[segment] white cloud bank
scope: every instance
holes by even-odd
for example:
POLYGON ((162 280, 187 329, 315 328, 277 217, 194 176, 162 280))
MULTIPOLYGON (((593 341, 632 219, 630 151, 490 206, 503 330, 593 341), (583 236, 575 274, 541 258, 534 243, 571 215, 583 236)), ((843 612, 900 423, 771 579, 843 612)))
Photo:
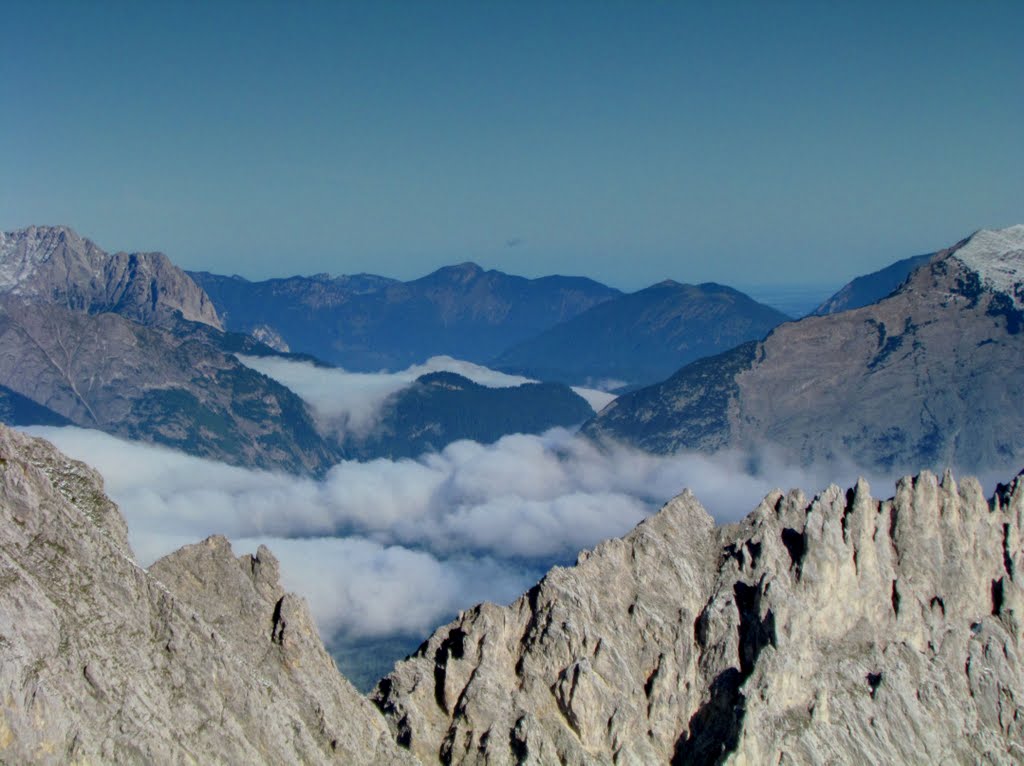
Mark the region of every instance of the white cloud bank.
POLYGON ((320 480, 234 467, 155 446, 123 441, 103 433, 81 429, 36 427, 26 430, 51 440, 63 451, 96 467, 105 478, 106 488, 127 517, 132 544, 141 562, 146 565, 180 546, 219 532, 236 542, 236 555, 266 543, 281 560, 285 586, 306 596, 326 637, 356 638, 427 632, 458 610, 482 600, 507 602, 531 585, 552 563, 571 561, 579 550, 624 533, 684 488, 690 487, 720 522, 745 516, 772 487, 802 486, 809 491, 824 485, 826 477, 779 466, 762 466, 765 478, 748 475, 739 455, 657 457, 621 447, 605 451, 561 428, 539 436, 511 435, 489 446, 465 441, 415 460, 342 462, 320 480))
MULTIPOLYGON (((319 367, 311 363, 276 357, 258 357, 237 355, 240 362, 286 386, 312 406, 320 421, 332 429, 364 436, 372 429, 387 397, 413 383, 417 378, 428 373, 446 371, 459 374, 481 385, 494 388, 517 386, 535 381, 524 377, 506 374, 473 363, 439 355, 399 372, 357 373, 338 368, 319 367)), ((616 397, 599 390, 575 387, 574 391, 580 395, 598 412, 616 397)))

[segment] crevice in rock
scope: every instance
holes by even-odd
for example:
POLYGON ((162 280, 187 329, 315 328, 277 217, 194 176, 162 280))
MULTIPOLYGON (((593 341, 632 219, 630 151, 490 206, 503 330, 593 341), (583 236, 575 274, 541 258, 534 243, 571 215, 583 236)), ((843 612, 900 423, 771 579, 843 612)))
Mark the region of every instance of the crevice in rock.
POLYGON ((1000 616, 1004 598, 1004 577, 998 580, 993 580, 991 584, 991 603, 992 601, 991 614, 994 616, 1000 616))
POLYGON ((653 690, 654 683, 657 679, 661 666, 661 664, 664 658, 664 654, 659 654, 657 662, 645 681, 644 688, 644 692, 647 699, 650 700, 653 690))
POLYGON ((467 633, 459 628, 453 628, 435 651, 434 663, 434 697, 439 707, 445 714, 449 713, 446 697, 445 686, 447 671, 447 664, 450 658, 461 659, 464 655, 464 643, 467 633))
POLYGON ((283 640, 286 627, 286 622, 282 616, 282 610, 283 602, 285 597, 283 595, 276 603, 274 609, 272 619, 272 629, 271 638, 272 642, 282 646, 283 640))
POLYGON ((1007 523, 1003 525, 1003 557, 1004 569, 1008 575, 1012 578, 1014 573, 1014 569, 1010 544, 1010 524, 1007 523))
POLYGON ((751 568, 756 568, 762 552, 762 544, 753 542, 752 540, 747 540, 746 547, 750 558, 751 568))
POLYGON ((790 528, 784 528, 781 533, 781 539, 788 552, 791 563, 791 568, 795 568, 796 579, 799 579, 802 572, 802 562, 806 552, 806 538, 805 534, 794 529, 790 528))
POLYGON ((517 766, 520 766, 526 763, 529 757, 529 749, 525 734, 519 730, 523 727, 524 720, 521 716, 509 733, 509 744, 510 752, 516 760, 517 766))
POLYGON ((688 730, 677 742, 671 762, 672 766, 712 766, 720 762, 723 757, 737 748, 742 722, 745 715, 745 698, 739 691, 742 681, 742 674, 737 668, 729 668, 717 676, 710 685, 710 697, 690 719, 688 730))
POLYGON ((849 543, 848 534, 848 518, 853 508, 856 493, 855 488, 849 488, 846 492, 845 497, 846 501, 841 518, 841 527, 844 542, 849 543))
POLYGON ((938 606, 941 611, 942 615, 945 616, 945 612, 944 601, 941 597, 935 595, 930 601, 930 607, 933 608, 938 606))
POLYGON ((875 699, 876 692, 882 681, 883 677, 883 673, 880 672, 876 673, 867 673, 866 678, 869 688, 869 693, 872 699, 875 699))
MULTIPOLYGON (((543 580, 527 591, 526 595, 527 601, 530 611, 530 615, 524 628, 520 641, 520 646, 525 649, 530 645, 532 636, 536 632, 540 616, 538 612, 539 598, 540 591, 543 580)), ((521 668, 518 664, 516 668, 517 675, 521 674, 521 668)))
POLYGON ((763 586, 763 581, 756 586, 736 581, 733 588, 735 602, 739 616, 739 654, 740 668, 727 668, 711 682, 709 699, 691 717, 687 731, 677 742, 671 763, 675 766, 709 766, 721 762, 725 756, 737 748, 745 714, 746 698, 740 690, 743 684, 753 671, 758 657, 766 645, 776 646, 777 639, 774 613, 769 610, 763 619, 759 616, 763 586))
POLYGON ((901 598, 898 591, 895 579, 892 583, 891 592, 891 602, 894 614, 897 618, 899 615, 901 598))

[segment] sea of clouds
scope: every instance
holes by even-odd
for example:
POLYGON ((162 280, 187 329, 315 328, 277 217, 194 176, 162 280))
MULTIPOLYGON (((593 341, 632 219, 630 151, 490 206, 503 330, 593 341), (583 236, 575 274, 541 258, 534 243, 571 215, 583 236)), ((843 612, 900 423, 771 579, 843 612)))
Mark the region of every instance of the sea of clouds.
MULTIPOLYGON (((774 488, 802 487, 810 494, 832 482, 851 485, 858 473, 854 467, 795 468, 761 454, 754 474, 749 456, 738 453, 651 455, 623 446, 597 446, 566 428, 538 435, 509 435, 490 445, 463 440, 416 459, 339 462, 321 479, 237 467, 152 445, 126 441, 99 432, 75 428, 34 427, 26 430, 49 439, 67 454, 91 464, 103 475, 107 490, 127 517, 132 546, 144 566, 181 546, 218 533, 230 538, 237 556, 266 543, 281 561, 284 586, 307 597, 326 642, 334 646, 406 636, 424 637, 460 610, 485 600, 507 604, 531 586, 554 564, 571 564, 578 552, 608 538, 622 535, 685 488, 690 488, 719 522, 738 520, 774 488)), ((355 374, 286 360, 245 358, 245 362, 294 389, 326 423, 344 415, 349 426, 370 427, 385 397, 431 369, 449 369, 490 385, 515 385, 524 381, 455 360, 439 358, 401 373, 355 374)), ((877 485, 883 494, 893 487, 888 476, 877 485)))
POLYGON ((653 456, 621 446, 602 450, 567 430, 555 429, 539 436, 510 435, 489 446, 463 440, 414 460, 345 461, 333 467, 322 480, 232 466, 156 446, 126 441, 96 431, 74 428, 33 427, 28 431, 47 438, 72 457, 88 462, 103 475, 107 490, 127 517, 132 545, 143 566, 183 545, 220 533, 234 541, 236 555, 266 543, 280 559, 285 586, 306 596, 327 640, 425 633, 458 611, 484 599, 505 604, 529 587, 551 564, 572 562, 577 552, 609 537, 621 536, 684 488, 690 488, 720 522, 745 516, 772 487, 821 487, 825 479, 783 465, 763 466, 764 475, 748 474, 743 457, 736 454, 653 456))

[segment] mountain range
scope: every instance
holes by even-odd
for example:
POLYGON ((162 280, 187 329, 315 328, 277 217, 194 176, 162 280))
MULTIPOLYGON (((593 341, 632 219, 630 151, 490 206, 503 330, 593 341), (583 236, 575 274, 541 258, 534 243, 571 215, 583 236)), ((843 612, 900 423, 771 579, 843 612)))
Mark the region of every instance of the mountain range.
POLYGON ((343 443, 294 392, 240 363, 234 354, 285 355, 236 327, 296 351, 325 322, 321 346, 357 355, 367 364, 403 363, 436 350, 496 358, 496 366, 537 378, 629 387, 659 381, 622 396, 584 426, 583 433, 597 440, 615 439, 655 453, 742 448, 753 456, 770 450, 802 464, 840 460, 888 471, 954 465, 970 470, 1010 466, 1024 454, 1017 402, 1022 394, 1020 263, 1024 227, 982 232, 929 257, 918 256, 849 283, 811 316, 796 322, 726 286, 664 283, 628 295, 583 278, 556 277, 528 280, 462 263, 408 283, 373 276, 296 278, 258 283, 197 273, 214 297, 159 253, 109 254, 65 227, 30 227, 0 238, 0 412, 11 422, 71 423, 243 465, 319 474, 344 457, 406 456, 462 438, 486 439, 584 421, 590 413, 569 389, 550 386, 497 394, 466 384, 419 383, 391 401, 378 433, 343 443))
POLYGON ((33 227, 3 234, 0 240, 0 385, 18 397, 7 397, 19 422, 62 422, 103 430, 123 437, 158 443, 235 464, 319 473, 336 461, 331 448, 320 438, 306 404, 288 389, 242 365, 225 347, 235 345, 253 350, 260 344, 223 333, 216 311, 204 292, 161 253, 109 254, 66 227, 33 227), (27 408, 26 399, 39 409, 27 408))
POLYGON ((279 347, 309 354, 352 371, 401 370, 435 355, 446 355, 483 364, 504 349, 573 316, 590 307, 619 295, 619 291, 585 278, 552 276, 532 280, 466 263, 443 268, 409 283, 372 275, 295 277, 258 282, 194 271, 189 275, 206 291, 230 330, 280 339, 279 347))
POLYGON ((683 285, 669 280, 629 295, 586 278, 553 276, 530 280, 467 263, 439 270, 418 280, 403 282, 371 275, 295 277, 258 282, 191 271, 191 275, 208 293, 229 329, 253 336, 282 350, 301 351, 354 371, 399 370, 440 353, 542 380, 611 388, 656 382, 690 360, 725 350, 745 340, 759 339, 788 316, 728 287, 713 284, 683 285))
POLYGON ((809 501, 800 491, 770 493, 744 521, 719 528, 692 494, 683 493, 625 537, 581 553, 575 567, 555 569, 509 607, 481 603, 441 628, 379 683, 371 699, 360 696, 329 661, 304 601, 280 588, 278 562, 266 547, 236 559, 227 540, 216 536, 178 550, 144 570, 133 559, 124 519, 103 493, 100 476, 46 443, 0 426, 0 677, 6 696, 0 716, 0 760, 11 763, 526 763, 1010 763, 1020 760, 1024 731, 1024 474, 986 499, 977 481, 925 473, 901 481, 892 500, 875 500, 864 481, 845 491, 834 485, 809 501))
POLYGON ((1024 225, 1002 230, 983 230, 939 253, 915 270, 893 294, 867 306, 779 325, 766 338, 690 364, 661 383, 618 398, 582 429, 594 439, 612 438, 658 454, 690 449, 709 452, 727 448, 772 451, 803 463, 851 459, 859 466, 905 471, 910 466, 958 466, 971 470, 1008 466, 1024 459, 1024 411, 1016 404, 1024 399, 1024 312, 1024 225))
MULTIPOLYGON (((287 356, 305 362, 310 357, 279 352, 250 335, 225 331, 215 308, 205 291, 160 253, 109 254, 66 227, 32 227, 0 235, 0 414, 8 424, 75 425, 102 430, 128 439, 153 442, 231 464, 319 475, 345 457, 370 458, 412 453, 415 448, 439 449, 459 437, 490 441, 511 432, 539 432, 555 426, 580 424, 594 413, 584 400, 564 386, 521 387, 490 395, 502 407, 480 409, 485 397, 473 385, 461 385, 431 412, 424 408, 423 386, 391 401, 382 431, 363 443, 341 443, 330 429, 321 428, 311 408, 291 390, 240 362, 234 354, 287 356)), ((467 270, 459 268, 425 283, 442 304, 449 282, 467 270)), ((557 300, 571 303, 570 289, 557 300)))

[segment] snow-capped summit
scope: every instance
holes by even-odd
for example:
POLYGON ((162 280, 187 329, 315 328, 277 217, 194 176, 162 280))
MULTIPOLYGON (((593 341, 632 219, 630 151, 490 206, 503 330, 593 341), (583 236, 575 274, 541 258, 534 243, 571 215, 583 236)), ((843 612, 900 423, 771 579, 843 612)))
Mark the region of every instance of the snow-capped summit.
POLYGON ((1012 298, 1017 308, 1024 308, 1024 224, 1018 224, 1004 229, 992 230, 982 229, 975 233, 958 249, 954 252, 954 257, 979 274, 983 285, 993 290, 1007 295, 1012 298))

